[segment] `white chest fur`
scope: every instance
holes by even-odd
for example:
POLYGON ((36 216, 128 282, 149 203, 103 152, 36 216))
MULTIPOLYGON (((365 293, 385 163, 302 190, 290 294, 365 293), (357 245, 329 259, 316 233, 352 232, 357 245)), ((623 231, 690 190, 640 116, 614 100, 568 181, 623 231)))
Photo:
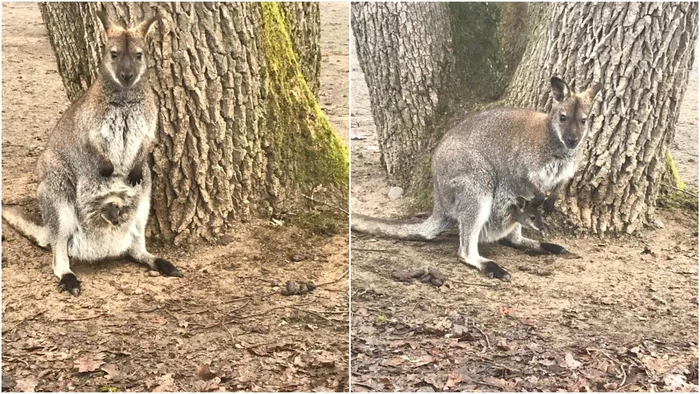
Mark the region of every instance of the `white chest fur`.
POLYGON ((544 192, 548 191, 561 182, 563 182, 574 177, 576 164, 574 159, 554 159, 548 163, 538 171, 530 173, 530 180, 536 185, 538 185, 540 190, 544 192))
POLYGON ((115 167, 115 170, 125 174, 130 170, 139 150, 145 139, 152 138, 154 133, 148 122, 141 106, 125 106, 123 107, 111 107, 106 113, 100 128, 100 133, 105 142, 109 158, 115 167))

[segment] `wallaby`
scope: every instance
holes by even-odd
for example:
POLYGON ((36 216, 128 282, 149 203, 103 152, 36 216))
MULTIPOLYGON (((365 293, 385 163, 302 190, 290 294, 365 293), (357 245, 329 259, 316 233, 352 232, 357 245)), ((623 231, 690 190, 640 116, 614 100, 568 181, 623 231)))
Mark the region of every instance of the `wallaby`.
MULTIPOLYGON (((582 93, 574 94, 563 80, 553 76, 551 83, 554 100, 549 114, 532 110, 502 107, 480 112, 468 117, 446 132, 432 156, 433 200, 433 213, 423 223, 408 225, 385 220, 352 215, 352 228, 357 231, 403 238, 432 239, 448 228, 454 221, 458 223, 460 235, 459 257, 467 264, 475 267, 488 276, 509 281, 510 274, 494 262, 479 255, 477 242, 504 237, 500 242, 513 247, 531 249, 541 253, 565 254, 569 252, 559 245, 536 241, 522 236, 522 226, 517 222, 508 234, 492 230, 493 235, 483 234, 483 229, 493 215, 502 212, 512 205, 513 192, 531 183, 540 194, 557 188, 575 175, 576 157, 588 131, 587 120, 595 98, 602 86, 597 83, 582 93)), ((552 196, 544 204, 553 204, 552 196)))
POLYGON ((128 29, 111 22, 103 11, 97 14, 103 28, 105 45, 100 72, 93 84, 83 96, 70 107, 66 114, 59 122, 57 128, 65 128, 74 130, 73 136, 86 145, 85 153, 93 155, 97 158, 99 174, 108 178, 113 172, 128 174, 128 180, 133 185, 141 183, 143 164, 152 148, 157 120, 157 108, 155 98, 147 80, 146 38, 161 17, 157 14, 139 24, 133 28, 128 29))
POLYGON ((20 231, 35 239, 40 246, 51 246, 53 257, 53 271, 59 280, 59 288, 75 295, 80 294, 80 282, 70 268, 69 257, 84 260, 93 260, 126 255, 167 276, 183 276, 168 260, 156 258, 146 251, 145 230, 150 208, 151 176, 146 159, 151 149, 157 123, 157 109, 154 94, 148 85, 147 70, 146 37, 160 18, 156 15, 129 29, 111 23, 104 13, 99 13, 99 18, 104 29, 106 44, 100 73, 91 87, 69 107, 49 135, 46 147, 37 163, 37 199, 44 225, 39 226, 24 219, 15 212, 3 210, 3 217, 20 231), (124 177, 134 188, 132 218, 109 237, 93 236, 76 237, 90 220, 87 215, 79 213, 89 201, 96 201, 101 190, 113 183, 110 177, 117 179, 124 177))

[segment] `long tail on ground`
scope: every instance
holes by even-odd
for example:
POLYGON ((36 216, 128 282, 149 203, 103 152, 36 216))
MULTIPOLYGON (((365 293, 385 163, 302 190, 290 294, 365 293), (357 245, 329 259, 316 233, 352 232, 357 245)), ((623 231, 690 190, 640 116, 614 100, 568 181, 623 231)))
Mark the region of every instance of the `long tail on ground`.
POLYGON ((26 217, 20 206, 2 206, 2 218, 6 220, 10 225, 25 236, 38 244, 41 248, 47 248, 49 244, 49 232, 47 227, 35 223, 26 217))
POLYGON ((410 240, 428 240, 432 239, 439 234, 442 229, 438 221, 431 217, 424 221, 419 223, 410 223, 400 220, 395 220, 379 218, 375 218, 359 214, 353 214, 352 217, 351 227, 353 231, 379 236, 410 240))

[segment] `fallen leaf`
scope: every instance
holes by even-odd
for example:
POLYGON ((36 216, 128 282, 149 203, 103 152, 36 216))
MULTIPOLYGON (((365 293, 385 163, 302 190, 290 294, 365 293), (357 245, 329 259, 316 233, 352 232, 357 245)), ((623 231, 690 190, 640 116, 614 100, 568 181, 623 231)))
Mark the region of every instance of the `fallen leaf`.
POLYGON ((35 392, 35 389, 38 383, 35 377, 28 377, 27 378, 19 379, 17 380, 13 391, 22 392, 35 392))
POLYGON ((499 313, 502 317, 506 317, 507 316, 512 315, 513 310, 514 309, 510 308, 499 306, 499 313))
POLYGON ((679 391, 687 386, 686 377, 680 374, 666 374, 663 379, 664 383, 664 387, 663 391, 679 391))
POLYGON ((407 359, 405 356, 401 356, 403 357, 398 357, 386 360, 383 364, 389 366, 394 366, 394 367, 399 365, 408 360, 407 359))
POLYGON ((412 366, 417 367, 429 364, 435 361, 434 357, 429 355, 425 356, 419 357, 413 360, 410 361, 412 361, 414 365, 412 366))
POLYGON ((158 385, 151 391, 156 392, 170 392, 177 391, 173 378, 172 374, 166 374, 158 379, 158 385))
POLYGON ((448 378, 443 389, 443 390, 450 389, 454 387, 459 383, 462 382, 462 376, 459 372, 453 371, 448 374, 448 378))
POLYGON ((577 369, 582 366, 582 363, 574 359, 574 358, 572 354, 573 353, 567 352, 564 359, 563 363, 560 364, 561 367, 564 367, 570 369, 577 369))
POLYGON ((216 374, 212 372, 208 366, 209 365, 201 365, 197 367, 196 374, 200 379, 204 380, 208 380, 212 379, 216 377, 216 374))
POLYGON ((101 365, 105 363, 101 360, 92 358, 93 357, 83 357, 74 361, 75 366, 78 370, 79 373, 86 373, 95 371, 99 370, 101 365))
POLYGON ((111 380, 116 379, 119 375, 120 374, 118 368, 113 364, 104 364, 99 368, 107 374, 105 377, 106 379, 111 380))
POLYGON ((507 384, 507 382, 503 379, 496 378, 491 376, 484 378, 484 383, 485 383, 490 386, 501 388, 505 388, 507 384))

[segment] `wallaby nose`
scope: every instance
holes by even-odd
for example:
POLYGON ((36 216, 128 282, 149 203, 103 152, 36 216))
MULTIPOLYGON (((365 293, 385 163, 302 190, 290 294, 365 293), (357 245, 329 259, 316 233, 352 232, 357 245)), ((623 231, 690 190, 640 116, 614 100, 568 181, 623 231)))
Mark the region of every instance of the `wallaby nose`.
POLYGON ((124 81, 128 83, 129 81, 130 83, 133 78, 133 73, 122 73, 121 76, 124 81))
POLYGON ((113 218, 115 219, 111 219, 110 221, 113 225, 117 226, 119 223, 119 219, 117 218, 113 218))
POLYGON ((566 141, 570 148, 572 148, 576 146, 579 141, 579 138, 575 137, 568 137, 567 136, 566 141))

